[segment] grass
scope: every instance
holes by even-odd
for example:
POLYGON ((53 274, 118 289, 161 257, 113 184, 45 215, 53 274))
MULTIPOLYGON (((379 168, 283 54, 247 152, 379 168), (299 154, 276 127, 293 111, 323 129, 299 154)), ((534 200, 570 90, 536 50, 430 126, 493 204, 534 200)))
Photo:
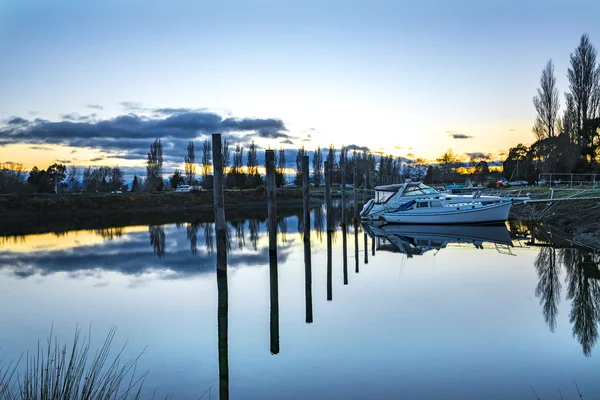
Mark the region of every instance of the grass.
POLYGON ((111 358, 112 344, 116 331, 114 326, 109 332, 102 346, 93 355, 90 350, 90 334, 82 338, 80 328, 76 329, 72 346, 61 345, 51 331, 45 347, 38 342, 37 351, 33 354, 23 354, 16 363, 6 363, 0 358, 0 399, 18 400, 88 400, 139 399, 147 372, 138 376, 136 369, 138 360, 143 352, 133 359, 123 360, 122 355, 125 345, 111 358))

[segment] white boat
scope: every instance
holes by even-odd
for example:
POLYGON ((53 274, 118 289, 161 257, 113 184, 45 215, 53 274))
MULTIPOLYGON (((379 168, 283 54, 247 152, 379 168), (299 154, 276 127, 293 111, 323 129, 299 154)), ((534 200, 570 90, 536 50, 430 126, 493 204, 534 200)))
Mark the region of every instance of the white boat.
POLYGON ((445 201, 448 204, 454 204, 477 203, 485 205, 506 201, 519 201, 530 200, 529 196, 517 197, 510 197, 483 195, 481 189, 469 195, 459 195, 443 193, 420 182, 414 182, 408 181, 403 184, 386 185, 375 187, 375 198, 368 201, 364 206, 360 214, 362 220, 377 220, 379 217, 396 209, 407 202, 414 199, 437 199, 445 201))
POLYGON ((487 242, 495 245, 512 246, 512 241, 509 232, 505 225, 481 225, 477 226, 469 225, 390 225, 378 226, 370 224, 363 224, 364 229, 368 236, 378 240, 377 250, 404 253, 410 258, 415 255, 421 255, 427 251, 444 249, 449 243, 464 244, 470 244, 479 249, 483 248, 483 244, 487 242))
POLYGON ((442 199, 415 199, 406 202, 395 209, 390 209, 379 216, 379 220, 383 220, 388 223, 413 224, 479 224, 504 223, 507 219, 512 205, 512 201, 501 201, 494 203, 471 202, 465 203, 450 203, 442 199))

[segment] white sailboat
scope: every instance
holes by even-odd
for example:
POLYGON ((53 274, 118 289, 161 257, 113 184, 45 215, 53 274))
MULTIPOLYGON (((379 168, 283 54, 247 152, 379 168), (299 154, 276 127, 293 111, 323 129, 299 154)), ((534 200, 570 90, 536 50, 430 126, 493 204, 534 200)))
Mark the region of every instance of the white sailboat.
POLYGON ((507 220, 512 205, 512 201, 501 201, 494 203, 471 202, 467 203, 450 203, 442 199, 417 199, 415 200, 410 200, 395 209, 388 210, 380 215, 379 219, 389 223, 412 224, 480 224, 503 223, 507 220))
POLYGON ((392 212, 408 202, 412 200, 423 199, 431 199, 440 200, 449 205, 461 205, 475 203, 481 205, 488 205, 507 201, 519 201, 530 200, 529 196, 519 197, 510 197, 482 195, 481 189, 470 195, 458 195, 443 193, 420 182, 414 182, 408 181, 403 184, 386 185, 375 187, 375 198, 368 201, 363 208, 360 214, 362 220, 379 220, 384 214, 392 212))

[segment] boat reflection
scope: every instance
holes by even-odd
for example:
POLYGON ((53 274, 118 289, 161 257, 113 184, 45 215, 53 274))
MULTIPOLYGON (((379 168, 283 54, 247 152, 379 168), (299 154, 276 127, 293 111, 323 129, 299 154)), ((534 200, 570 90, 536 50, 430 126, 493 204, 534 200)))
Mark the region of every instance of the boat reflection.
POLYGON ((421 255, 430 250, 439 250, 444 248, 450 243, 471 244, 478 248, 483 248, 483 242, 506 246, 512 246, 512 241, 509 232, 505 226, 484 225, 480 226, 468 225, 384 225, 362 224, 365 233, 376 240, 376 249, 380 250, 405 254, 409 258, 417 255, 421 255))

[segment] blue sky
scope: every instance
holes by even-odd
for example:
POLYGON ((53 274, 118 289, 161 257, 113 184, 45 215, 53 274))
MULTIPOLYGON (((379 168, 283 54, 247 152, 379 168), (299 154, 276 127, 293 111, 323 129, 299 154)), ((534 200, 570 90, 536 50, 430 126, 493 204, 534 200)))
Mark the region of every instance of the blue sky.
MULTIPOLYGON (((147 117, 161 107, 207 112, 238 119, 281 120, 286 137, 255 137, 262 147, 287 147, 353 144, 401 156, 420 157, 432 160, 451 147, 456 153, 481 152, 496 156, 519 142, 531 144, 534 113, 532 102, 542 69, 549 58, 554 59, 561 100, 567 87, 566 76, 569 53, 575 49, 582 33, 588 33, 593 44, 600 45, 600 2, 465 1, 459 2, 343 1, 166 1, 5 1, 0 4, 0 50, 5 56, 0 66, 0 121, 17 117, 58 122, 77 112, 81 123, 92 124, 130 113, 147 117)), ((79 142, 21 138, 18 142, 4 141, 0 161, 21 161, 30 167, 34 160, 64 159, 71 154, 81 154, 74 163, 85 164, 102 157, 104 163, 136 164, 135 160, 119 158, 131 149, 85 147, 79 142)), ((198 130, 194 137, 201 139, 209 132, 198 130)), ((245 131, 241 140, 250 140, 253 132, 245 131)), ((49 128, 48 136, 60 137, 60 133, 49 128)))

